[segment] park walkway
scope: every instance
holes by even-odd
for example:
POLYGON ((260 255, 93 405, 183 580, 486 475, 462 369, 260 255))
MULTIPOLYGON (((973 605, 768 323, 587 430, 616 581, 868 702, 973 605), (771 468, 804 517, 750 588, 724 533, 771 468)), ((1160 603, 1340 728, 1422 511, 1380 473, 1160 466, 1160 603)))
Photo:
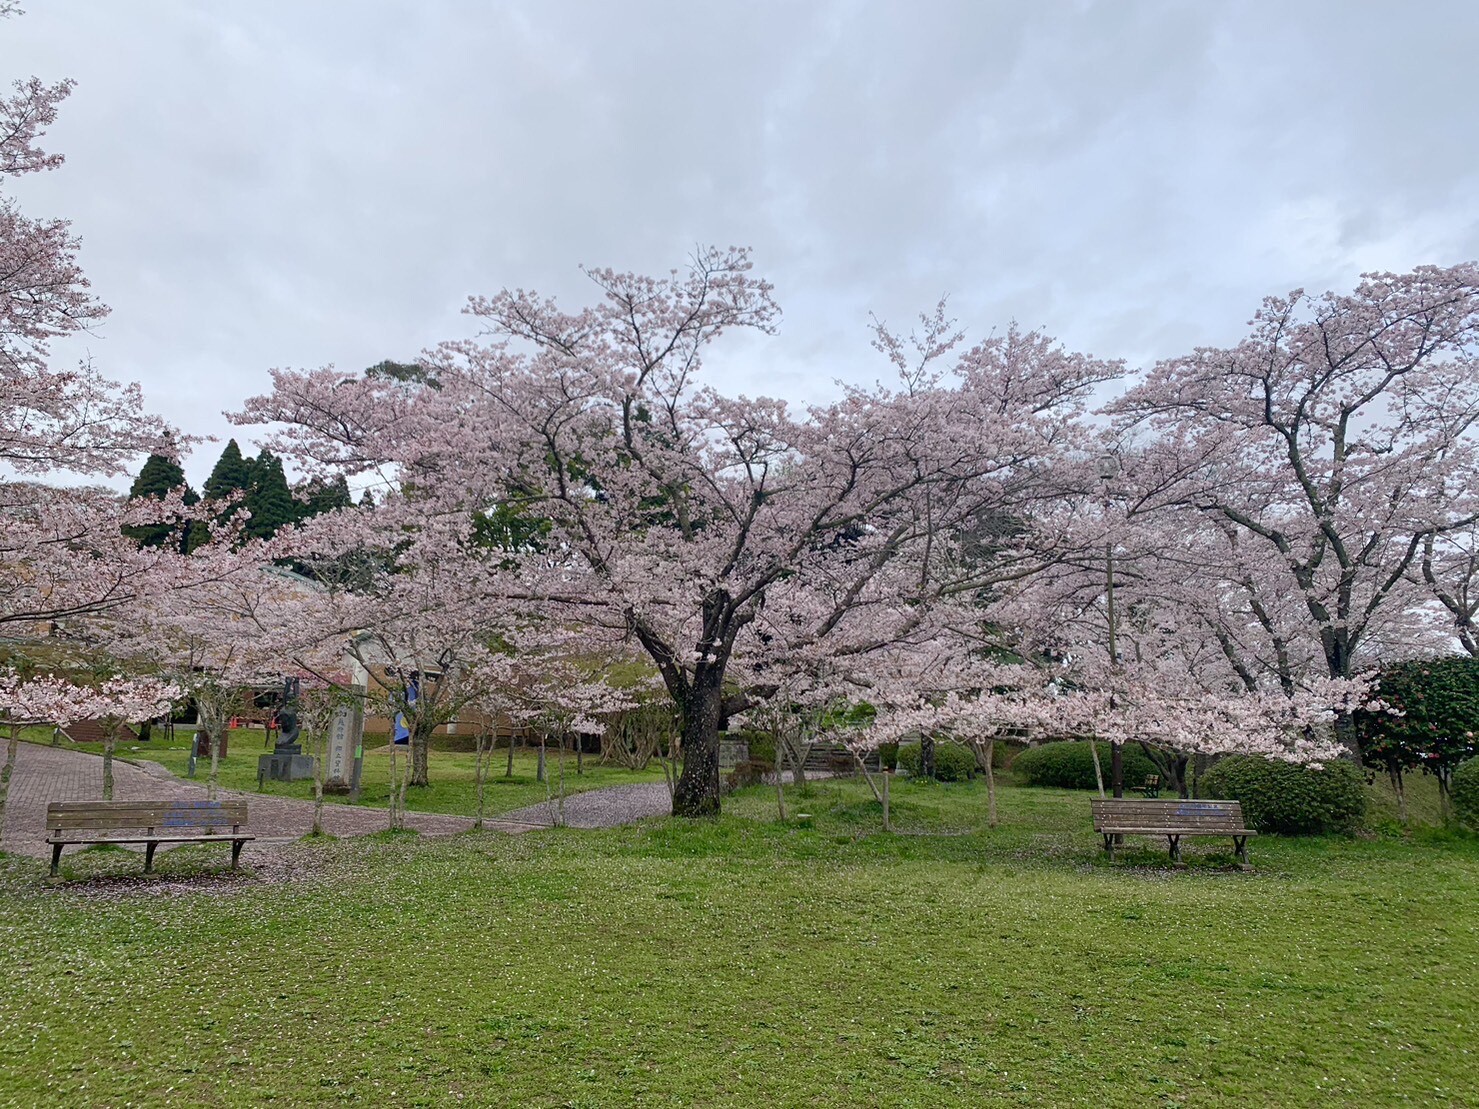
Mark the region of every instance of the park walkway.
MULTIPOLYGON (((22 742, 10 786, 0 850, 41 858, 50 858, 44 826, 46 805, 54 801, 97 800, 102 796, 102 757, 64 748, 22 742)), ((313 803, 305 800, 222 790, 219 798, 247 800, 249 807, 249 830, 259 838, 246 846, 248 855, 306 836, 311 831, 313 803)), ((114 758, 115 800, 203 799, 207 792, 203 784, 182 780, 161 770, 157 774, 114 758)), ((388 813, 384 809, 329 803, 324 806, 323 824, 328 833, 339 837, 355 836, 383 830, 388 826, 388 813)), ((405 825, 426 835, 444 835, 469 830, 472 822, 466 818, 434 814, 406 813, 405 825)))
MULTIPOLYGON (((572 828, 591 829, 610 828, 648 818, 669 815, 672 807, 671 793, 663 781, 606 787, 575 794, 565 797, 563 812, 565 825, 572 828)), ((550 801, 499 815, 497 819, 543 826, 556 824, 557 803, 550 801)), ((806 776, 809 781, 818 781, 834 776, 828 771, 813 771, 806 776)), ((785 770, 783 780, 788 783, 794 782, 794 773, 785 770)))
MULTIPOLYGON (((44 822, 48 802, 102 798, 102 757, 61 747, 22 742, 20 746, 0 837, 0 850, 49 859, 44 822)), ((606 787, 566 796, 563 812, 565 826, 584 829, 610 828, 671 812, 671 799, 666 783, 651 782, 606 787)), ((249 830, 257 837, 244 851, 247 857, 305 836, 312 830, 312 801, 221 789, 219 798, 247 800, 249 808, 249 830)), ((114 758, 115 800, 202 799, 208 794, 205 784, 178 778, 159 765, 144 761, 137 765, 114 758)), ((382 831, 389 825, 386 809, 329 802, 323 806, 324 831, 341 838, 382 831)), ((557 804, 552 801, 489 817, 484 828, 516 833, 557 823, 557 804)), ((472 821, 465 817, 407 812, 404 825, 425 835, 447 835, 471 829, 472 821)), ((831 776, 820 772, 811 778, 831 776)))
MULTIPOLYGON (((563 808, 565 826, 588 829, 610 828, 649 817, 669 815, 673 803, 667 786, 663 781, 606 787, 566 796, 563 808)), ((498 819, 546 826, 554 824, 558 810, 556 802, 551 801, 500 815, 498 819)))

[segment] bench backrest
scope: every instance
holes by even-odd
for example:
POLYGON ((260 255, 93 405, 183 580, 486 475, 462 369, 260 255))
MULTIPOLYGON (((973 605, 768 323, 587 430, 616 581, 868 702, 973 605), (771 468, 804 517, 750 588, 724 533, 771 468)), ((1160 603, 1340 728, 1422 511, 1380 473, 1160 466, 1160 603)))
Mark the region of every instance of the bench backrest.
POLYGON ((93 830, 98 831, 152 831, 158 833, 216 828, 237 828, 247 823, 247 802, 243 800, 218 801, 165 799, 149 801, 79 801, 50 803, 47 809, 47 828, 59 831, 93 830))
POLYGON ((1093 799, 1092 804, 1095 831, 1113 831, 1118 828, 1180 829, 1211 832, 1245 828, 1241 806, 1238 801, 1169 799, 1163 800, 1137 799, 1093 799))

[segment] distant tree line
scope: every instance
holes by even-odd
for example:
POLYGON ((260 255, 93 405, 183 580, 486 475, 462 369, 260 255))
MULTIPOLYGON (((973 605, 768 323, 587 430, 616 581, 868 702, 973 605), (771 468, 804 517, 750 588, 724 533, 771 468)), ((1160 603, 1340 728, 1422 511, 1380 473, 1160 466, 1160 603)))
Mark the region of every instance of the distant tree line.
MULTIPOLYGON (((187 523, 182 529, 167 523, 125 527, 123 532, 141 545, 155 548, 177 543, 182 553, 197 548, 209 538, 210 532, 241 512, 249 514, 242 531, 250 538, 270 538, 281 528, 354 503, 343 475, 329 480, 312 479, 289 484, 281 460, 265 448, 254 458, 245 457, 235 439, 229 440, 203 486, 204 497, 223 506, 209 521, 187 523)), ((160 499, 182 488, 185 505, 198 505, 203 497, 187 484, 179 459, 163 454, 150 454, 128 492, 130 500, 146 497, 160 499)))

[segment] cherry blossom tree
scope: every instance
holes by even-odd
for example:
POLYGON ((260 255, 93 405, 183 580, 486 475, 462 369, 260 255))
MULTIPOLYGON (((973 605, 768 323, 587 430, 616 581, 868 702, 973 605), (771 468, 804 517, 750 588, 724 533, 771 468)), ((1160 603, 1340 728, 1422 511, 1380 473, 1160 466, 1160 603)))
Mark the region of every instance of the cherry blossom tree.
POLYGON ((326 669, 341 661, 322 644, 284 637, 278 630, 295 615, 312 589, 295 576, 271 568, 269 547, 259 543, 234 552, 220 551, 214 561, 219 568, 210 580, 151 594, 124 610, 112 611, 80 623, 74 631, 126 673, 169 681, 194 703, 209 749, 208 797, 215 799, 219 780, 219 761, 229 722, 256 690, 279 687, 284 675, 295 674, 310 664, 326 669))
POLYGON ((1199 532, 1180 529, 1186 518, 1158 514, 1072 519, 1068 508, 1053 519, 1062 544, 1071 549, 1077 528, 1084 556, 1065 556, 1014 587, 988 611, 997 623, 975 638, 1034 662, 1053 688, 1052 715, 1038 722, 1052 734, 1097 737, 1117 750, 1136 742, 1157 767, 1166 786, 1186 796, 1190 757, 1238 752, 1314 763, 1333 757, 1340 750, 1326 722, 1365 702, 1370 682, 1363 676, 1329 679, 1317 639, 1277 638, 1285 628, 1297 627, 1298 598, 1285 597, 1281 608, 1272 608, 1270 591, 1249 590, 1246 570, 1219 557, 1220 548, 1199 532), (1108 601, 1109 571, 1102 553, 1093 554, 1108 523, 1119 616, 1112 624, 1108 601))
MULTIPOLYGON (((1418 611, 1411 586, 1431 545, 1472 526, 1479 513, 1474 482, 1479 394, 1479 265, 1465 264, 1449 268, 1421 267, 1408 274, 1368 274, 1351 294, 1310 297, 1299 291, 1265 300, 1246 339, 1228 349, 1205 348, 1160 363, 1110 409, 1124 438, 1139 434, 1137 465, 1125 467, 1126 494, 1141 508, 1177 518, 1230 568, 1226 584, 1243 590, 1272 652, 1274 670, 1287 687, 1298 678, 1294 658, 1312 647, 1329 678, 1348 679, 1373 661, 1382 634, 1402 637, 1418 611)), ((1344 717, 1341 732, 1353 748, 1358 740, 1344 717)))
MULTIPOLYGON (((126 461, 156 445, 166 428, 143 412, 138 386, 118 387, 85 365, 73 370, 54 370, 47 364, 51 341, 82 330, 104 317, 108 310, 94 299, 76 258, 79 244, 65 219, 38 220, 22 215, 13 199, 0 193, 0 405, 0 461, 17 474, 35 474, 63 468, 79 474, 120 474, 126 461)), ((37 142, 56 119, 58 106, 74 87, 68 79, 49 85, 34 77, 15 81, 10 97, 0 97, 0 186, 18 176, 56 169, 63 157, 42 150, 37 142)))
MULTIPOLYGON (((527 636, 506 677, 496 674, 486 675, 485 688, 498 691, 493 695, 511 721, 533 729, 539 734, 541 779, 546 782, 547 803, 554 825, 564 825, 566 743, 573 738, 604 734, 607 718, 637 706, 630 691, 618 689, 603 679, 600 661, 575 651, 579 642, 568 633, 546 632, 538 646, 527 636), (550 783, 543 760, 547 738, 555 739, 559 753, 555 783, 550 783)), ((492 699, 485 695, 485 705, 492 699)))
POLYGON ((145 411, 139 386, 113 383, 87 363, 64 369, 51 364, 52 342, 86 330, 106 315, 107 309, 95 299, 77 260, 78 242, 66 220, 28 218, 2 190, 12 178, 57 169, 62 156, 43 150, 39 143, 73 84, 68 80, 47 84, 35 77, 15 82, 10 96, 0 96, 0 471, 0 626, 22 634, 52 622, 133 604, 139 598, 208 576, 208 558, 194 563, 162 549, 139 550, 120 530, 158 524, 181 527, 193 514, 178 495, 126 506, 109 490, 81 487, 60 488, 42 481, 63 474, 90 479, 122 476, 137 456, 154 451, 170 454, 191 442, 145 411))
POLYGON ((724 720, 746 704, 745 687, 767 660, 789 649, 857 649, 907 635, 929 598, 982 574, 957 554, 975 522, 1031 493, 1035 462, 1076 433, 1074 421, 1088 388, 1119 368, 1066 352, 1041 336, 1011 331, 960 353, 961 336, 939 311, 910 344, 880 326, 877 342, 901 374, 897 388, 849 389, 840 401, 795 414, 782 401, 727 397, 701 383, 703 352, 727 330, 771 331, 779 314, 767 283, 752 277, 746 252, 706 250, 683 272, 656 278, 589 270, 601 300, 573 313, 523 290, 472 299, 468 310, 486 329, 483 339, 446 343, 428 357, 426 381, 347 376, 334 370, 274 371, 274 393, 250 400, 240 420, 285 425, 268 444, 313 474, 376 472, 399 488, 387 503, 415 504, 421 516, 511 510, 539 517, 548 531, 540 551, 517 551, 521 598, 537 599, 551 621, 628 636, 649 654, 682 718, 683 771, 674 795, 674 813, 701 816, 719 807, 718 733, 724 720))
POLYGON ((0 676, 0 709, 9 728, 5 762, 0 774, 0 831, 4 826, 4 814, 9 785, 17 759, 21 732, 25 726, 43 724, 64 727, 85 714, 89 706, 89 694, 67 680, 49 675, 28 677, 12 672, 0 676))
POLYGON ((183 692, 175 683, 148 676, 138 677, 117 677, 106 680, 92 691, 92 696, 78 705, 78 711, 99 721, 104 731, 103 768, 103 800, 111 800, 114 786, 113 759, 117 739, 126 726, 156 719, 166 714, 183 692))
POLYGON ((1479 657, 1479 523, 1471 523, 1464 527, 1424 537, 1419 567, 1421 579, 1432 595, 1442 606, 1450 620, 1448 630, 1469 655, 1479 657))
POLYGON ((932 643, 906 652, 893 652, 884 668, 872 674, 870 700, 877 713, 869 725, 853 734, 850 745, 857 756, 881 743, 926 736, 954 740, 971 749, 987 783, 987 825, 995 827, 998 820, 993 762, 995 743, 1000 738, 1027 739, 1062 722, 1060 699, 1048 692, 1048 677, 1037 668, 1023 664, 1006 664, 984 658, 978 644, 965 637, 945 636, 932 643))
MULTIPOLYGON (((466 519, 418 521, 391 556, 356 567, 348 581, 335 576, 343 565, 326 553, 319 564, 334 570, 321 576, 319 590, 304 599, 284 639, 301 642, 306 650, 332 644, 355 662, 392 715, 400 714, 409 732, 410 765, 406 785, 423 786, 429 784, 429 740, 436 728, 456 719, 462 710, 485 693, 485 680, 502 672, 498 661, 514 628, 510 607, 498 603, 502 591, 499 565, 472 547, 466 519)), ((310 522, 298 543, 320 553, 342 550, 346 539, 381 530, 397 514, 395 506, 379 510, 344 509, 331 520, 310 522)))

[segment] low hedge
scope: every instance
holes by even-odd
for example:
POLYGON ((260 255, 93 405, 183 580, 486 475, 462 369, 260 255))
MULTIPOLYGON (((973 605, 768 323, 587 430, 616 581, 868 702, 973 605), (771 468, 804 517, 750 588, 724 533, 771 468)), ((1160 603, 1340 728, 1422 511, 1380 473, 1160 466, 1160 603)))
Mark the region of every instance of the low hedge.
POLYGON ((1479 756, 1461 764, 1454 773, 1450 785, 1450 798, 1455 819, 1463 826, 1475 831, 1479 831, 1479 756))
MULTIPOLYGON (((966 746, 953 741, 937 741, 934 746, 935 760, 935 779, 944 782, 964 781, 973 778, 976 771, 976 760, 973 752, 966 746)), ((899 746, 897 753, 897 766, 916 778, 921 772, 921 746, 917 743, 899 746)))
MULTIPOLYGON (((1012 766, 1028 785, 1059 788, 1093 790, 1097 787, 1092 757, 1088 741, 1056 741, 1023 750, 1013 761, 1012 766)), ((1123 748, 1123 777, 1126 788, 1141 786, 1147 777, 1160 772, 1139 747, 1126 744, 1123 748)), ((1097 745, 1106 789, 1110 787, 1111 745, 1102 741, 1097 745)))
POLYGON ((1219 761, 1199 779, 1199 792, 1202 797, 1240 801, 1245 819, 1256 830, 1295 835, 1348 831, 1360 825, 1366 811, 1365 775, 1351 760, 1337 759, 1318 770, 1280 760, 1249 756, 1226 756, 1219 761))

